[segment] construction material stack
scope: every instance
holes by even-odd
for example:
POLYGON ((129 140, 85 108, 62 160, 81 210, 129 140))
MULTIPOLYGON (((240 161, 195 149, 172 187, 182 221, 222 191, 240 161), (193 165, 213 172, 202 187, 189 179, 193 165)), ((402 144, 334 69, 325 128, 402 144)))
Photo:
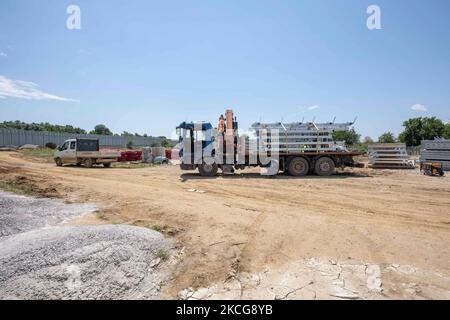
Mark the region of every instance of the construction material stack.
POLYGON ((286 153, 309 152, 330 152, 342 150, 343 146, 334 142, 332 134, 336 131, 348 131, 352 123, 301 123, 297 122, 284 124, 280 122, 278 123, 253 123, 252 128, 255 132, 260 144, 269 150, 286 153), (266 134, 265 131, 270 133, 266 138, 261 138, 266 134), (277 136, 274 135, 278 132, 277 136))
POLYGON ((421 153, 420 162, 438 162, 442 163, 443 169, 446 171, 450 171, 450 140, 442 139, 437 139, 433 140, 426 140, 422 141, 421 146, 421 153))
POLYGON ((369 145, 368 147, 369 167, 376 169, 415 169, 414 161, 409 159, 406 148, 406 145, 402 143, 387 143, 385 144, 377 144, 369 145))
POLYGON ((154 157, 165 157, 166 155, 166 148, 162 147, 152 147, 151 149, 151 153, 153 156, 154 157))

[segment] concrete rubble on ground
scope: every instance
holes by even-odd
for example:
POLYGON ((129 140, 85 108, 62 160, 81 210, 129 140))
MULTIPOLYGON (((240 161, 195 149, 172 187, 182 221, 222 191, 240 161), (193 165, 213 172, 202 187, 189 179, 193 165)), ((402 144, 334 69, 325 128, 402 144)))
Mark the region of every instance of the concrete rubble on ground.
POLYGON ((19 148, 16 146, 10 145, 2 146, 4 145, 0 146, 0 151, 15 151, 19 148))
POLYGON ((21 145, 23 146, 19 147, 20 150, 24 150, 28 149, 32 150, 33 149, 38 149, 39 147, 38 145, 28 144, 24 144, 26 145, 21 145))

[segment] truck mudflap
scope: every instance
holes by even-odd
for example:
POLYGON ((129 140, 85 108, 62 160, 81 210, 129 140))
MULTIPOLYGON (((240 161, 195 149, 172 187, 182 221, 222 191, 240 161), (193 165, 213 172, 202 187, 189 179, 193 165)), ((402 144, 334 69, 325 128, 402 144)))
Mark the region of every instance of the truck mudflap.
POLYGON ((187 164, 181 163, 180 165, 180 169, 183 170, 195 170, 196 168, 197 167, 193 164, 187 164))
POLYGON ((354 160, 355 159, 350 159, 350 161, 345 161, 341 164, 345 167, 358 168, 364 168, 365 166, 365 164, 354 160))
POLYGON ((344 156, 346 157, 338 158, 337 161, 338 166, 343 167, 362 168, 366 167, 365 166, 364 163, 361 163, 355 160, 354 159, 352 156, 344 156))
POLYGON ((354 161, 353 165, 352 166, 352 167, 357 168, 365 168, 365 164, 363 163, 359 163, 361 162, 354 161))

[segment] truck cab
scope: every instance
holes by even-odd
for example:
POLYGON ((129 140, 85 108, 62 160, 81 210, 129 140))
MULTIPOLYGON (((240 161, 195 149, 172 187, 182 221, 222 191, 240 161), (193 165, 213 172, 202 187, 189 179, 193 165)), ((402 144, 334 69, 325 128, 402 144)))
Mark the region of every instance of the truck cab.
POLYGON ((180 149, 181 169, 184 170, 195 170, 199 164, 203 164, 202 163, 203 151, 212 145, 214 139, 212 133, 213 128, 211 123, 199 121, 201 122, 191 123, 183 122, 176 128, 179 139, 180 149), (202 151, 199 153, 193 151, 197 149, 202 151))
POLYGON ((76 164, 76 139, 69 139, 71 140, 66 140, 62 145, 58 147, 56 151, 54 157, 56 162, 56 159, 60 159, 63 165, 64 164, 70 164, 68 163, 76 164))
POLYGON ((79 138, 75 139, 70 139, 65 141, 57 150, 54 155, 54 160, 57 166, 62 166, 66 164, 83 165, 86 167, 91 167, 96 164, 103 164, 104 167, 110 167, 112 163, 117 161, 120 155, 118 152, 106 152, 100 151, 98 139, 82 139, 79 138))

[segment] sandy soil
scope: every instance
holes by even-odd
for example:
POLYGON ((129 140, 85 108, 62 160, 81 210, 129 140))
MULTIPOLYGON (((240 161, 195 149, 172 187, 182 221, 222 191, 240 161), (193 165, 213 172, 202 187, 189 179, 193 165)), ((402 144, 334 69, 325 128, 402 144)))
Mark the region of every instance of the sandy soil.
MULTIPOLYGON (((239 281, 245 275, 269 274, 265 279, 283 282, 288 289, 296 274, 290 271, 300 267, 310 270, 311 261, 320 261, 319 266, 332 269, 329 287, 338 286, 347 292, 308 295, 276 294, 262 286, 260 291, 254 292, 255 283, 248 291, 245 283, 239 282, 240 296, 262 298, 353 298, 357 297, 366 298, 450 298, 450 176, 434 178, 421 175, 418 170, 383 170, 361 169, 347 170, 332 177, 323 178, 319 177, 292 178, 282 175, 273 178, 261 177, 256 170, 246 171, 242 174, 213 178, 201 178, 195 173, 187 173, 174 166, 168 166, 139 169, 117 169, 65 167, 59 168, 52 164, 22 158, 18 153, 4 152, 0 154, 0 179, 24 186, 41 195, 60 197, 70 202, 98 202, 104 206, 96 215, 79 220, 77 224, 93 224, 101 222, 122 223, 148 227, 159 226, 164 233, 174 238, 184 254, 175 274, 175 278, 165 290, 169 298, 188 298, 201 289, 204 294, 200 298, 216 298, 214 289, 230 280, 239 281), (342 285, 341 272, 335 270, 335 266, 357 265, 366 291, 377 292, 375 297, 351 288, 352 297, 347 295, 349 288, 342 285), (367 266, 376 271, 376 275, 367 272, 367 266), (397 269, 410 271, 396 273, 397 269)), ((300 293, 312 282, 322 283, 311 272, 311 279, 288 292, 300 293)))

